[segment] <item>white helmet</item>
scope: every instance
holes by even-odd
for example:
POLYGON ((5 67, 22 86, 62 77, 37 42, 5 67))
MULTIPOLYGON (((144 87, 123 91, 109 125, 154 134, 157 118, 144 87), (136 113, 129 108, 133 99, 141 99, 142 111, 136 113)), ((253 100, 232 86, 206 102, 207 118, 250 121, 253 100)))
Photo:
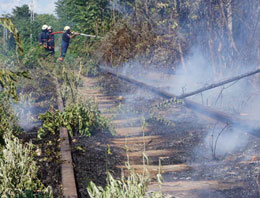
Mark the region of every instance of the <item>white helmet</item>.
POLYGON ((48 28, 48 30, 52 30, 52 26, 48 26, 47 30, 48 28))
POLYGON ((66 31, 70 29, 70 27, 69 26, 65 26, 64 29, 66 31))
POLYGON ((42 28, 42 30, 46 30, 48 27, 48 25, 43 25, 42 28))

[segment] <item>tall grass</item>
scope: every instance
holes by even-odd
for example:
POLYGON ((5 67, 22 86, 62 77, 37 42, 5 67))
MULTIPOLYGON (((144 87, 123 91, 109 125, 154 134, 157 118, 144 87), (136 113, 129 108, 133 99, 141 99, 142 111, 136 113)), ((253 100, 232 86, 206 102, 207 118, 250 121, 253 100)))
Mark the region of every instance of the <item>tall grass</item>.
POLYGON ((126 166, 129 172, 128 176, 122 175, 121 179, 115 179, 108 171, 107 180, 107 184, 104 188, 100 186, 96 186, 93 182, 90 182, 87 189, 90 197, 93 198, 149 198, 162 198, 163 194, 160 192, 155 192, 148 194, 147 191, 148 186, 150 182, 150 177, 147 171, 144 172, 147 174, 144 174, 140 175, 135 173, 131 168, 128 162, 126 166))
MULTIPOLYGON (((142 174, 138 174, 132 169, 130 165, 130 161, 128 153, 127 138, 126 139, 125 146, 127 158, 126 167, 127 171, 127 176, 124 175, 123 169, 122 172, 121 179, 115 179, 108 170, 107 173, 107 184, 104 188, 100 186, 96 186, 92 181, 88 184, 87 190, 91 198, 162 198, 163 196, 161 191, 157 192, 147 193, 149 183, 151 181, 149 172, 146 168, 149 159, 145 153, 145 144, 144 142, 143 161, 143 170, 142 174)), ((161 184, 161 176, 160 171, 157 175, 158 183, 160 187, 161 184)), ((144 122, 143 125, 144 127, 144 122)), ((159 169, 160 170, 161 166, 159 169)))

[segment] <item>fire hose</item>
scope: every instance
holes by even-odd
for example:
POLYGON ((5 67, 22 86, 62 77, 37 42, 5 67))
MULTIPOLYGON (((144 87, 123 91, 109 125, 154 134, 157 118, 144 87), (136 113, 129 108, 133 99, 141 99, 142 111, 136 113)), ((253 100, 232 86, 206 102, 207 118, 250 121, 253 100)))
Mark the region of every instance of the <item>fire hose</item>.
MULTIPOLYGON (((99 36, 86 34, 82 33, 78 33, 74 32, 71 34, 77 34, 81 36, 89 37, 96 38, 104 38, 99 36)), ((58 32, 54 32, 49 35, 62 34, 65 32, 63 31, 56 31, 58 32)))

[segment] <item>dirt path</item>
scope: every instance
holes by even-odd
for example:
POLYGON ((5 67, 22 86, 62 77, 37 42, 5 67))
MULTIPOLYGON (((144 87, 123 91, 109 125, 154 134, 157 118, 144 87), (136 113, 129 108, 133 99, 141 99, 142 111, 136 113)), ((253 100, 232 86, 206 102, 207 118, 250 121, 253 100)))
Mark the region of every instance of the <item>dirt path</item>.
MULTIPOLYGON (((242 179, 238 179, 231 177, 215 177, 212 175, 214 171, 218 171, 219 166, 212 166, 205 170, 210 170, 207 176, 202 175, 198 176, 199 172, 203 172, 204 167, 198 162, 196 166, 191 163, 187 163, 191 157, 192 150, 194 149, 193 145, 194 141, 199 139, 201 133, 195 129, 190 129, 178 135, 171 133, 165 134, 159 125, 156 127, 146 123, 143 117, 136 113, 130 113, 126 116, 125 112, 118 111, 119 107, 124 105, 123 99, 116 94, 112 94, 100 89, 98 79, 82 77, 83 85, 80 89, 80 93, 83 98, 89 98, 95 101, 98 105, 99 109, 106 118, 111 119, 115 129, 115 136, 106 141, 110 148, 120 148, 125 151, 117 154, 125 158, 128 154, 131 167, 138 173, 143 173, 143 154, 149 157, 149 163, 145 168, 150 172, 151 177, 155 179, 159 171, 166 178, 160 189, 169 196, 166 197, 186 198, 209 197, 236 197, 248 187, 248 181, 246 185, 242 179), (161 167, 159 167, 159 159, 161 162, 161 167)), ((149 191, 155 191, 160 190, 156 182, 149 185, 149 191)), ((254 190, 249 197, 257 197, 257 191, 254 187, 254 190)), ((223 167, 229 170, 234 168, 234 164, 229 166, 225 164, 223 167)), ((124 169, 124 166, 120 165, 117 167, 124 169)), ((234 175, 239 173, 233 173, 234 175)))

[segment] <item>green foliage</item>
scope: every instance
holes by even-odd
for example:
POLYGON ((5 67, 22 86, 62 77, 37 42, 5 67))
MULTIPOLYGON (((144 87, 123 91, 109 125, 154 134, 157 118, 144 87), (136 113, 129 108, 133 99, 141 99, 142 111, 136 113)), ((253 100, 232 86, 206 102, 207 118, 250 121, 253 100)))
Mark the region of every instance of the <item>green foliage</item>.
POLYGON ((93 0, 89 1, 81 0, 58 0, 56 10, 61 22, 64 26, 67 25, 71 25, 76 31, 80 31, 84 33, 95 34, 105 33, 109 28, 111 20, 111 12, 108 7, 109 1, 107 0, 97 0, 93 1, 93 0))
MULTIPOLYGON (((82 33, 97 35, 105 35, 110 28, 112 24, 112 12, 110 9, 108 0, 93 0, 89 1, 81 0, 59 0, 56 4, 56 11, 59 19, 59 23, 63 26, 68 25, 71 27, 72 31, 76 31, 82 33)), ((100 45, 97 38, 89 38, 81 36, 77 36, 71 40, 69 49, 66 55, 66 60, 70 59, 74 59, 79 56, 83 57, 89 68, 92 68, 93 62, 98 59, 94 56, 96 50, 100 45)), ((95 72, 95 69, 91 69, 91 71, 95 72)))
POLYGON ((58 131, 60 127, 66 127, 71 137, 76 136, 74 135, 90 136, 98 132, 103 131, 109 130, 109 125, 105 118, 101 114, 98 110, 96 105, 90 102, 85 105, 78 104, 74 104, 66 107, 64 112, 61 112, 52 108, 51 108, 45 113, 39 115, 39 120, 43 121, 41 129, 39 129, 38 136, 40 139, 47 132, 54 133, 58 131))
MULTIPOLYGON (((37 46, 38 44, 38 36, 41 31, 42 24, 46 24, 52 26, 55 31, 57 30, 57 31, 61 30, 61 28, 57 19, 54 15, 46 14, 35 14, 35 18, 34 21, 31 21, 31 12, 28 5, 22 5, 24 6, 14 8, 11 15, 7 15, 6 18, 0 18, 0 24, 9 30, 12 34, 8 39, 8 42, 10 50, 12 50, 12 46, 16 45, 20 55, 24 52, 27 59, 26 61, 28 62, 28 57, 27 53, 28 51, 30 55, 32 46, 37 46), (15 42, 11 40, 14 38, 15 42)), ((32 61, 32 62, 36 62, 37 61, 33 61, 38 58, 38 56, 32 57, 31 55, 32 61)))
POLYGON ((16 28, 13 23, 11 19, 5 18, 0 18, 0 24, 4 27, 8 29, 12 34, 12 35, 15 39, 16 45, 17 47, 16 48, 20 55, 22 55, 24 51, 23 46, 23 44, 20 36, 17 29, 16 28))
POLYGON ((0 144, 4 144, 3 137, 3 136, 6 132, 7 131, 12 129, 15 123, 15 119, 12 110, 10 103, 11 100, 17 101, 18 97, 16 91, 17 81, 19 77, 28 77, 28 74, 25 72, 16 72, 16 73, 9 70, 4 69, 0 69, 0 91, 1 89, 0 96, 0 144))
POLYGON ((158 109, 159 111, 163 111, 167 108, 173 105, 177 105, 184 104, 184 100, 178 99, 175 97, 173 98, 164 100, 161 102, 154 105, 150 108, 150 118, 153 122, 154 121, 164 124, 165 126, 172 127, 176 127, 175 123, 168 119, 167 119, 163 116, 159 114, 158 113, 158 109))
POLYGON ((24 5, 20 7, 16 6, 12 11, 12 14, 14 18, 26 19, 30 18, 30 10, 28 5, 26 4, 24 4, 24 5))
POLYGON ((153 106, 152 106, 151 110, 155 110, 156 112, 156 109, 162 110, 172 105, 183 104, 185 103, 184 100, 180 99, 177 99, 175 96, 174 98, 168 99, 166 99, 159 103, 153 106))
POLYGON ((84 69, 82 73, 87 76, 96 76, 98 73, 98 65, 96 60, 90 57, 89 58, 84 65, 85 65, 84 69))
POLYGON ((30 41, 31 28, 30 15, 31 17, 29 6, 25 4, 26 5, 22 5, 24 6, 14 8, 12 12, 12 15, 10 16, 14 24, 15 25, 19 32, 20 37, 23 39, 24 43, 26 43, 30 41))
POLYGON ((5 198, 12 197, 19 197, 23 198, 28 197, 52 197, 51 195, 52 193, 50 188, 45 189, 41 182, 37 178, 37 166, 35 160, 34 162, 33 145, 29 143, 22 145, 16 137, 11 137, 10 133, 4 136, 5 142, 5 146, 0 152, 1 157, 0 160, 0 191, 1 197, 5 198))
POLYGON ((162 198, 163 196, 160 192, 156 193, 153 193, 149 195, 146 193, 147 187, 149 183, 149 175, 139 175, 135 173, 134 172, 134 171, 129 169, 130 173, 128 177, 126 179, 123 175, 120 180, 118 179, 114 179, 112 175, 108 172, 107 180, 107 184, 105 188, 100 187, 102 186, 97 187, 93 182, 90 182, 88 186, 88 192, 91 198, 113 198, 111 197, 120 198, 143 198, 147 197, 152 198, 162 198))
POLYGON ((80 58, 78 59, 69 59, 65 62, 67 63, 63 63, 60 68, 56 73, 55 75, 58 77, 58 81, 61 82, 60 88, 60 92, 61 96, 65 102, 65 106, 67 106, 67 104, 74 103, 78 103, 78 88, 80 81, 80 76, 82 71, 83 63, 82 65, 81 60, 80 58), (71 68, 71 65, 75 66, 73 67, 75 68, 71 68))
POLYGON ((0 95, 0 145, 3 145, 4 143, 3 135, 7 132, 7 131, 12 129, 12 123, 14 119, 13 113, 8 99, 7 99, 6 95, 1 92, 0 95))
POLYGON ((3 89, 3 94, 5 94, 10 100, 11 98, 17 100, 16 88, 16 84, 19 77, 24 77, 29 78, 28 73, 26 72, 13 72, 9 70, 4 69, 0 69, 0 84, 3 89))
POLYGON ((26 50, 26 54, 24 55, 22 61, 21 59, 21 64, 22 62, 23 66, 29 69, 36 68, 40 66, 40 61, 44 61, 45 65, 48 62, 52 61, 53 63, 53 58, 55 58, 50 55, 50 52, 46 51, 44 48, 37 45, 31 47, 26 50))
POLYGON ((36 36, 39 32, 43 31, 42 30, 42 25, 47 24, 48 26, 52 26, 53 30, 56 31, 61 31, 63 30, 63 26, 61 26, 58 20, 54 15, 48 14, 37 14, 35 18, 34 25, 33 23, 36 36))

